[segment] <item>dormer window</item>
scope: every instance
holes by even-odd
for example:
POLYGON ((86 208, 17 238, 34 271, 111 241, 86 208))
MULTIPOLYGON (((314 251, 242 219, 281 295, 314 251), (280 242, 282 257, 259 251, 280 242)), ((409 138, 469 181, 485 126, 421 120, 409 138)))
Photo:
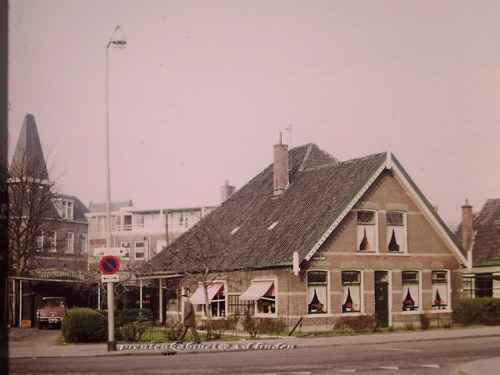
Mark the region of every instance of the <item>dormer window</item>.
POLYGON ((54 204, 57 210, 59 215, 65 220, 73 220, 74 218, 74 205, 73 200, 67 199, 58 199, 54 201, 54 204))
POLYGON ((280 221, 276 221, 272 223, 272 224, 266 229, 271 230, 276 227, 279 222, 280 221))
POLYGON ((376 211, 361 210, 357 212, 357 235, 356 250, 359 252, 377 252, 376 238, 377 240, 377 226, 376 211))

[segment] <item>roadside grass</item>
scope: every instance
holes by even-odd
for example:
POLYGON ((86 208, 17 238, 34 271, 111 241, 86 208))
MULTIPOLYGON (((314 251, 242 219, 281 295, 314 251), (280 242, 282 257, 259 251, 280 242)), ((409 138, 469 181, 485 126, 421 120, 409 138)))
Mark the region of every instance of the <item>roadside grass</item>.
MULTIPOLYGON (((171 334, 169 328, 161 327, 150 327, 141 337, 140 342, 144 343, 149 342, 160 343, 175 342, 176 340, 171 334)), ((241 339, 241 337, 233 334, 220 333, 222 334, 217 334, 213 339, 212 337, 212 341, 237 341, 241 339)), ((202 341, 211 341, 207 340, 207 332, 198 330, 198 335, 202 341)), ((190 331, 189 330, 184 339, 185 343, 186 342, 194 341, 190 331)))

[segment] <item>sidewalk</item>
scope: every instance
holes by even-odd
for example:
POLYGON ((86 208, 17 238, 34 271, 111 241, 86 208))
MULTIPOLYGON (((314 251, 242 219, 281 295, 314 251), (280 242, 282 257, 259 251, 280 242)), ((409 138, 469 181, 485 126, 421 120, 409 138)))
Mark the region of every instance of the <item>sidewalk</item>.
MULTIPOLYGON (((260 342, 266 344, 273 344, 282 343, 299 347, 335 346, 358 345, 366 345, 380 343, 395 343, 400 342, 437 340, 478 337, 500 336, 500 326, 495 327, 479 327, 455 329, 436 329, 425 331, 416 331, 368 334, 364 335, 302 338, 288 337, 282 337, 275 339, 251 340, 244 340, 227 342, 217 341, 211 341, 206 343, 213 347, 226 344, 234 348, 236 344, 241 351, 247 344, 260 342)), ((41 340, 12 339, 9 343, 9 358, 61 357, 87 357, 117 355, 148 355, 160 353, 165 350, 158 347, 145 350, 124 350, 113 352, 107 352, 107 344, 58 344, 57 339, 60 335, 60 331, 45 331, 41 340)), ((189 353, 198 352, 206 352, 206 349, 196 350, 189 350, 189 353)), ((463 375, 469 375, 468 369, 464 365, 463 375)), ((178 354, 184 354, 186 351, 180 350, 178 354)), ((493 368, 500 365, 500 360, 493 368)))

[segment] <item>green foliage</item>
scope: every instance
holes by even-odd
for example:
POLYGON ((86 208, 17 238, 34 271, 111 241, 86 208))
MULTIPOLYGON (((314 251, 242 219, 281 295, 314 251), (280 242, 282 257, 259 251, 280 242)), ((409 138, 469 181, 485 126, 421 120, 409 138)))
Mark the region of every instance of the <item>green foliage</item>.
POLYGON ((475 298, 473 299, 463 299, 458 301, 454 307, 453 318, 455 322, 466 325, 477 324, 495 325, 500 324, 500 298, 475 298))
POLYGON ((145 321, 137 321, 128 323, 120 328, 120 338, 125 341, 130 342, 136 342, 141 341, 141 339, 146 332, 153 325, 149 322, 145 321))
POLYGON ((122 310, 118 313, 117 322, 117 326, 123 326, 127 325, 132 322, 139 321, 153 321, 153 315, 151 309, 145 309, 133 308, 131 309, 126 309, 122 310))
POLYGON ((183 326, 182 322, 179 321, 171 318, 167 318, 165 322, 164 331, 165 336, 167 341, 177 341, 180 336, 181 335, 183 330, 183 326))
POLYGON ((373 315, 364 315, 360 316, 347 316, 339 318, 334 326, 334 330, 343 331, 361 332, 362 331, 371 331, 375 330, 376 324, 375 319, 373 315))
POLYGON ((62 331, 64 338, 66 342, 98 342, 106 340, 106 332, 107 326, 106 317, 99 311, 88 308, 73 308, 68 311, 63 320, 62 331))
MULTIPOLYGON (((275 318, 257 318, 250 315, 246 314, 242 322, 243 328, 251 337, 255 337, 259 334, 267 334, 271 335, 276 334, 281 334, 286 330, 287 326, 286 322, 284 320, 275 318)), ((232 323, 236 328, 237 320, 232 323)))
POLYGON ((244 329, 252 338, 256 337, 257 333, 258 333, 257 329, 257 325, 255 319, 248 312, 246 313, 242 323, 244 329))
POLYGON ((284 332, 287 326, 284 320, 273 318, 254 318, 256 321, 256 329, 259 334, 280 334, 284 332))

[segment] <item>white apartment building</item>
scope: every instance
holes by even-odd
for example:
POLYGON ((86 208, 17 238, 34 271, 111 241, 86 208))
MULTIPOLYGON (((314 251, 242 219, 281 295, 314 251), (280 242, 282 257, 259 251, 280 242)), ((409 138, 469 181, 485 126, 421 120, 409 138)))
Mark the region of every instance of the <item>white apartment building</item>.
MULTIPOLYGON (((122 261, 140 262, 150 260, 156 254, 199 221, 203 217, 217 207, 212 206, 202 207, 141 209, 134 207, 132 201, 125 202, 112 202, 111 207, 111 237, 112 247, 120 247, 128 249, 126 256, 122 257, 122 261)), ((105 247, 106 243, 106 205, 102 203, 89 203, 89 212, 85 214, 88 222, 89 255, 94 255, 95 249, 105 247)))

